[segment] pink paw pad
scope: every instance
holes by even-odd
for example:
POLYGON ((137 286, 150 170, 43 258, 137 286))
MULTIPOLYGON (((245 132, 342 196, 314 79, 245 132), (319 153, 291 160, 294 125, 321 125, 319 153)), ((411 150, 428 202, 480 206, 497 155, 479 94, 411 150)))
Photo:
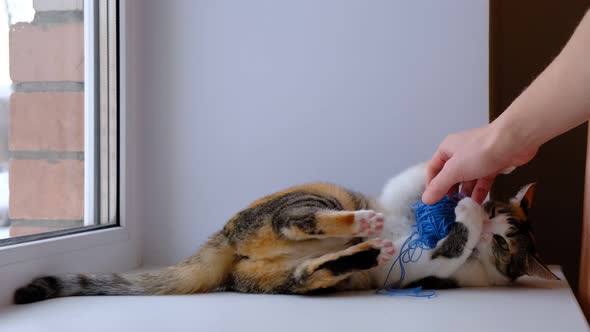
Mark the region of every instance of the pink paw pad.
POLYGON ((360 236, 369 236, 374 235, 382 231, 384 227, 384 218, 382 214, 374 211, 368 210, 362 210, 355 213, 355 219, 357 226, 356 234, 360 236))
POLYGON ((378 264, 383 264, 389 262, 394 256, 396 252, 396 251, 392 242, 392 241, 377 238, 372 240, 371 239, 372 244, 377 248, 380 249, 380 253, 378 257, 378 264))

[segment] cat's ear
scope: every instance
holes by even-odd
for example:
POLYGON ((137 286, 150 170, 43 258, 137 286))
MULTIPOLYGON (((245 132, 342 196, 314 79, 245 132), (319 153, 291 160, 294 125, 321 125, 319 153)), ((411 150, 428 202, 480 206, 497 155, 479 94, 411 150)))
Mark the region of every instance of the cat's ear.
POLYGON ((516 195, 511 201, 515 204, 520 206, 527 215, 530 208, 531 208, 535 190, 536 188, 536 183, 533 183, 523 186, 516 195))
POLYGON ((527 258, 527 262, 526 275, 532 276, 548 280, 560 280, 541 260, 540 258, 535 255, 529 254, 527 258))

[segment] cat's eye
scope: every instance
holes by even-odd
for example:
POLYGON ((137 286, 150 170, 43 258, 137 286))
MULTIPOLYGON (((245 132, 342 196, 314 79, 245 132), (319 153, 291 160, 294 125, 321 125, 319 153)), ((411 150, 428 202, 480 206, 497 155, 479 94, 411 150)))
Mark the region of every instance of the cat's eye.
POLYGON ((494 218, 496 215, 496 207, 492 207, 491 211, 490 212, 490 219, 494 218))
POLYGON ((494 233, 493 238, 496 243, 502 250, 507 251, 509 250, 509 247, 507 241, 501 236, 497 234, 495 234, 494 233))

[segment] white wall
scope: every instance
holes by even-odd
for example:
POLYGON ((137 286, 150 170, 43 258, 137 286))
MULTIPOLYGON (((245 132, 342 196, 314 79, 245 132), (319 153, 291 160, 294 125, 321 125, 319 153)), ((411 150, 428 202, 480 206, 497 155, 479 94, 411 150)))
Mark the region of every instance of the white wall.
POLYGON ((192 253, 213 232, 220 228, 229 217, 257 197, 291 185, 317 180, 331 181, 368 193, 378 193, 386 178, 410 164, 428 158, 442 138, 449 132, 483 124, 488 120, 488 0, 413 1, 371 0, 322 0, 174 1, 146 0, 145 7, 143 82, 145 127, 143 146, 144 264, 170 264, 192 253))

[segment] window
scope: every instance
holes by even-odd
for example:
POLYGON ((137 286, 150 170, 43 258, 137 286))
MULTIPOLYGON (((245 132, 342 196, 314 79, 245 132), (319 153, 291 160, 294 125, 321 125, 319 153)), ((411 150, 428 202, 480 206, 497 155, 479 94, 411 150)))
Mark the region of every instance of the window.
POLYGON ((117 225, 118 151, 118 39, 117 0, 0 0, 0 246, 117 225))

